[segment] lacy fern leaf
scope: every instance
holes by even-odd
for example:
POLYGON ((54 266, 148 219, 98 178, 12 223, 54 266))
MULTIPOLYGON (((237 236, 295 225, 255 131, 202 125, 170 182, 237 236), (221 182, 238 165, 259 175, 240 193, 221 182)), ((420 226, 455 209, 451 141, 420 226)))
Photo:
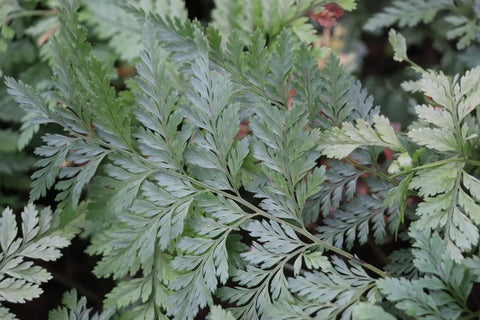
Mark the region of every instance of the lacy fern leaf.
MULTIPOLYGON (((48 281, 53 277, 42 267, 34 265, 30 259, 39 259, 45 261, 53 261, 58 259, 61 255, 60 249, 69 245, 70 239, 74 236, 74 232, 66 232, 56 229, 58 222, 52 214, 51 210, 47 208, 39 212, 31 203, 24 208, 21 217, 22 238, 18 236, 18 226, 12 210, 8 208, 3 211, 0 217, 0 245, 1 249, 0 256, 0 302, 23 303, 38 297, 43 291, 39 285, 48 281)), ((0 304, 0 314, 6 319, 17 319, 8 310, 0 304)))
POLYGON ((76 320, 106 320, 110 319, 113 313, 112 309, 105 311, 101 313, 90 313, 93 311, 87 307, 86 303, 86 297, 80 297, 79 299, 76 290, 72 290, 65 293, 63 296, 62 302, 63 306, 50 311, 48 319, 51 320, 63 320, 67 319, 76 320))

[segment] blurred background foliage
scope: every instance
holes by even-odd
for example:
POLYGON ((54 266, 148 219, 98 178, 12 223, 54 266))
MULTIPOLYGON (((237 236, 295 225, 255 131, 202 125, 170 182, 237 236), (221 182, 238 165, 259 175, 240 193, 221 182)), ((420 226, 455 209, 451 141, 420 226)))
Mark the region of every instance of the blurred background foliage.
MULTIPOLYGON (((396 63, 392 58, 393 53, 388 41, 388 29, 393 26, 407 38, 410 59, 422 67, 441 70, 447 74, 461 73, 477 64, 480 58, 479 34, 480 0, 395 0, 391 1, 358 1, 356 10, 346 13, 333 4, 320 11, 303 17, 294 31, 303 40, 319 47, 319 68, 323 65, 327 51, 324 47, 332 48, 349 71, 362 81, 386 115, 400 126, 406 126, 411 122, 410 110, 415 96, 401 89, 403 81, 415 80, 416 74, 404 64, 396 63), (312 36, 312 29, 317 32, 312 36)), ((131 0, 123 2, 129 6, 119 6, 120 0, 81 0, 80 20, 87 26, 94 53, 110 69, 112 85, 120 91, 128 85, 128 79, 135 75, 134 63, 138 57, 141 39, 141 26, 128 12, 132 7, 143 11, 179 19, 195 18, 205 25, 212 21, 222 29, 225 38, 231 28, 237 27, 247 36, 257 27, 262 27, 267 36, 275 36, 275 21, 246 16, 240 9, 242 0, 189 0, 184 2, 179 0, 131 0)), ((0 0, 0 76, 11 76, 33 85, 39 91, 46 95, 50 87, 49 60, 52 54, 47 43, 58 29, 54 0, 0 0)), ((4 84, 0 80, 0 210, 7 206, 18 209, 28 203, 29 177, 33 172, 35 161, 34 148, 40 144, 41 131, 55 132, 58 128, 45 125, 32 125, 22 124, 22 119, 31 116, 21 111, 11 97, 7 96, 4 84)), ((62 293, 67 289, 75 287, 100 307, 102 291, 108 291, 110 285, 108 281, 101 283, 91 275, 91 269, 95 262, 83 254, 85 244, 74 242, 58 265, 52 266, 56 281, 53 288, 46 288, 47 296, 29 303, 33 306, 28 313, 19 312, 20 319, 27 319, 36 307, 42 318, 51 307, 57 305, 62 293), (78 259, 87 259, 87 263, 82 263, 77 263, 78 259)), ((54 194, 44 198, 42 204, 54 206, 54 194)), ((49 103, 56 104, 51 98, 49 103)))

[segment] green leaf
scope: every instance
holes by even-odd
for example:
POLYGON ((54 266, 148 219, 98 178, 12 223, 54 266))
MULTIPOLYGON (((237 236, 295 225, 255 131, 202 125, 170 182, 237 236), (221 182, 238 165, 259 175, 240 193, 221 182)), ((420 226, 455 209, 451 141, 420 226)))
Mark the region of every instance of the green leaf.
MULTIPOLYGON (((33 262, 26 259, 37 259, 47 261, 57 260, 61 256, 60 249, 69 245, 71 239, 79 230, 74 228, 63 231, 54 231, 57 226, 54 222, 51 210, 47 208, 39 212, 33 205, 29 204, 24 209, 21 215, 22 238, 17 236, 18 230, 15 216, 11 210, 7 208, 0 215, 0 243, 1 247, 0 258, 0 302, 4 301, 12 303, 23 303, 38 297, 43 291, 39 285, 53 278, 43 267, 35 266, 33 262)), ((4 313, 6 319, 15 318, 0 304, 0 314, 4 313)))
POLYGON ((400 62, 404 61, 408 61, 406 42, 404 37, 400 34, 396 33, 395 29, 390 29, 389 34, 389 41, 394 51, 394 55, 393 59, 396 61, 400 62))
POLYGON ((349 100, 349 93, 351 85, 353 81, 340 64, 339 59, 334 54, 330 54, 327 62, 322 71, 323 89, 321 94, 322 98, 320 104, 320 110, 324 115, 326 119, 319 118, 319 120, 323 127, 329 128, 333 125, 340 125, 352 112, 355 106, 352 105, 349 100))
POLYGON ((411 174, 405 178, 396 186, 390 189, 387 194, 384 200, 383 204, 384 208, 390 208, 392 209, 399 208, 399 218, 395 226, 395 235, 397 235, 399 230, 400 224, 404 222, 404 218, 405 212, 407 205, 407 200, 409 188, 413 175, 411 174))
POLYGON ((50 311, 48 318, 50 320, 80 319, 91 320, 107 320, 111 318, 114 314, 114 310, 110 309, 106 310, 101 313, 90 313, 92 312, 91 308, 87 308, 87 302, 85 297, 78 298, 76 290, 67 291, 63 296, 62 302, 63 306, 62 306, 50 311))
POLYGON ((361 244, 365 244, 372 229, 374 238, 377 243, 382 243, 387 233, 384 215, 384 209, 381 199, 371 197, 366 195, 356 197, 352 202, 347 204, 340 209, 335 211, 323 220, 323 224, 317 228, 318 233, 317 237, 340 248, 344 246, 350 251, 356 240, 361 244))
POLYGON ((392 2, 391 6, 386 7, 383 12, 378 13, 369 19, 368 22, 364 25, 364 29, 373 32, 384 27, 388 27, 397 23, 401 27, 406 27, 404 26, 412 27, 418 24, 423 23, 427 24, 433 20, 440 10, 449 8, 452 4, 452 0, 396 0, 392 2))
POLYGON ((256 193, 258 198, 265 198, 260 205, 276 216, 293 218, 299 221, 303 220, 303 211, 307 199, 319 192, 324 178, 324 169, 316 169, 312 172, 316 166, 316 161, 320 155, 314 150, 319 140, 319 131, 315 129, 311 130, 303 130, 308 122, 308 117, 304 109, 298 106, 286 111, 271 108, 265 104, 261 104, 256 109, 256 114, 252 119, 250 124, 255 138, 252 141, 254 157, 261 162, 262 171, 265 176, 263 180, 258 180, 248 187, 249 191, 256 193))
POLYGON ((410 280, 415 279, 419 277, 419 273, 413 264, 413 260, 414 258, 411 253, 410 249, 400 249, 392 252, 389 256, 390 263, 386 267, 387 271, 394 276, 399 277, 404 277, 410 280))
MULTIPOLYGON (((101 39, 108 40, 108 43, 123 60, 133 60, 139 56, 142 40, 142 24, 129 13, 129 9, 116 2, 111 0, 97 1, 88 0, 83 2, 85 7, 81 13, 81 20, 94 27, 95 35, 101 39)), ((187 17, 184 1, 166 0, 156 1, 151 3, 134 0, 127 3, 135 9, 164 17, 177 18, 183 20, 187 17)))
POLYGON ((222 307, 218 306, 215 305, 210 308, 210 313, 207 319, 210 320, 235 320, 235 319, 231 313, 231 312, 222 309, 222 307))
POLYGON ((341 129, 336 127, 328 131, 323 132, 321 137, 319 150, 328 157, 340 159, 346 157, 357 148, 361 146, 378 146, 390 148, 396 151, 405 151, 397 137, 387 117, 375 115, 373 119, 375 130, 364 120, 360 119, 356 121, 356 126, 349 122, 344 122, 341 129))
POLYGON ((433 124, 439 128, 448 129, 454 131, 454 121, 451 113, 445 110, 438 108, 433 107, 426 105, 418 105, 415 107, 415 111, 419 119, 422 121, 433 124))
MULTIPOLYGON (((366 273, 356 267, 349 266, 339 259, 333 258, 333 267, 329 272, 321 273, 319 272, 307 273, 303 276, 293 278, 289 278, 289 287, 292 292, 301 299, 305 299, 316 305, 305 305, 304 311, 306 311, 315 318, 328 319, 338 315, 348 319, 351 315, 354 306, 357 302, 357 297, 369 293, 373 279, 369 277, 366 273)), ((297 306, 302 308, 302 303, 297 306)))
POLYGON ((462 313, 473 314, 469 309, 464 307, 472 287, 473 276, 464 265, 455 263, 448 251, 444 249, 443 239, 436 232, 412 230, 409 234, 415 241, 413 247, 414 265, 424 275, 420 278, 415 280, 408 280, 404 278, 389 278, 377 280, 377 285, 381 292, 400 309, 410 316, 419 317, 429 317, 433 319, 447 319, 458 318, 462 313))
POLYGON ((457 50, 463 50, 472 43, 475 39, 476 28, 477 24, 475 20, 470 20, 466 17, 462 16, 448 16, 444 19, 450 24, 453 25, 454 28, 450 30, 446 33, 446 39, 454 39, 459 38, 457 45, 457 50))
POLYGON ((422 146, 442 152, 458 151, 459 147, 455 136, 451 130, 447 129, 440 129, 420 128, 416 128, 408 132, 409 138, 414 142, 422 146))
POLYGON ((373 320, 377 319, 392 320, 397 319, 392 315, 383 310, 380 306, 378 306, 363 302, 360 302, 353 307, 352 316, 352 320, 373 320))
POLYGON ((460 79, 459 82, 454 84, 455 97, 458 101, 458 111, 459 121, 463 120, 466 116, 476 109, 480 103, 480 95, 478 89, 480 86, 479 75, 480 77, 480 66, 467 71, 460 79))
POLYGON ((0 316, 2 319, 9 320, 16 320, 17 318, 6 308, 0 306, 0 316))
POLYGON ((387 278, 385 279, 377 280, 377 286, 386 297, 389 300, 396 303, 396 307, 404 311, 408 315, 416 317, 428 317, 432 319, 448 319, 442 316, 442 312, 438 307, 433 297, 424 292, 422 288, 417 281, 413 282, 405 279, 387 278))

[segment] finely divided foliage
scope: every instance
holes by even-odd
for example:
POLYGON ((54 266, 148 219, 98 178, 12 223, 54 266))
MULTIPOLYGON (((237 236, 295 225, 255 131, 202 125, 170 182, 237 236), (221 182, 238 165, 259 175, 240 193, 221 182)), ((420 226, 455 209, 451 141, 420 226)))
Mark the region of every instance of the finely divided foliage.
MULTIPOLYGON (((211 26, 205 29, 199 24, 130 8, 143 23, 142 46, 136 66, 137 75, 124 93, 118 95, 110 85, 106 69, 91 53, 84 28, 77 23, 75 1, 62 0, 58 10, 62 30, 52 46, 55 89, 51 93, 58 105, 49 105, 32 87, 8 77, 8 90, 37 123, 52 122, 62 127, 65 133, 44 135, 45 144, 35 152, 42 157, 34 177, 31 199, 37 199, 56 186, 64 225, 73 219, 86 184, 97 193, 88 204, 87 233, 93 238, 88 253, 102 255, 94 271, 98 277, 113 277, 117 284, 103 302, 107 312, 91 316, 83 299, 78 300, 74 292, 65 295, 64 307, 51 312, 52 320, 74 314, 82 319, 107 319, 115 312, 125 319, 194 319, 203 309, 210 308, 210 318, 269 319, 371 319, 371 315, 391 319, 395 315, 435 319, 472 318, 479 314, 470 310, 466 299, 480 275, 479 259, 469 256, 477 246, 480 221, 480 183, 477 173, 478 124, 475 109, 480 102, 480 67, 453 78, 431 71, 423 73, 418 89, 431 99, 429 104, 416 106, 418 119, 404 135, 397 133, 359 84, 347 74, 333 54, 323 69, 319 69, 314 51, 286 25, 326 1, 289 1, 290 6, 273 5, 271 1, 256 2, 258 15, 270 18, 260 31, 236 29, 239 20, 255 2, 218 1, 217 25, 235 28, 230 37, 211 26), (413 245, 413 249, 394 252, 387 273, 348 252, 356 245, 371 244, 374 248, 397 236, 413 245), (396 159, 388 169, 377 160, 385 148, 393 149, 396 159), (228 21, 220 19, 228 4, 239 9, 240 14, 228 21), (250 130, 244 138, 237 133, 241 122, 247 116, 250 130), (412 194, 417 201, 408 209, 406 203, 412 194), (370 191, 366 196, 356 189, 362 185, 370 191)), ((348 10, 354 7, 353 1, 335 1, 348 10)))
POLYGON ((0 245, 1 249, 0 256, 0 315, 2 319, 17 319, 6 307, 2 306, 1 302, 14 303, 21 303, 38 297, 43 291, 39 286, 48 281, 52 278, 50 273, 42 267, 34 265, 31 259, 39 259, 45 261, 53 261, 58 259, 61 255, 60 249, 69 245, 71 239, 75 234, 75 228, 60 230, 55 230, 59 222, 48 207, 40 211, 30 204, 21 212, 21 223, 22 237, 18 236, 18 226, 12 210, 8 208, 3 211, 0 217, 0 245))
POLYGON ((396 24, 400 27, 413 27, 422 23, 425 24, 431 23, 434 19, 441 20, 448 25, 446 34, 446 38, 450 40, 457 39, 457 48, 461 50, 464 49, 474 42, 478 36, 478 30, 480 15, 480 4, 478 1, 464 0, 393 0, 391 5, 385 8, 383 12, 379 12, 369 19, 363 28, 369 31, 376 31, 379 29, 392 26, 396 24))

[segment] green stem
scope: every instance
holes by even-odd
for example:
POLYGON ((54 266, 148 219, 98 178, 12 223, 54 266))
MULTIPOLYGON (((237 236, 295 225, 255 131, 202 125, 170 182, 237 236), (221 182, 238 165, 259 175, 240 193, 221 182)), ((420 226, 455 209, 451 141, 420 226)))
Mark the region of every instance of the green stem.
POLYGON ((467 164, 473 165, 476 166, 480 166, 480 161, 470 160, 471 159, 466 159, 463 161, 467 164))
MULTIPOLYGON (((451 114, 452 114, 455 131, 454 133, 456 138, 457 146, 460 146, 460 152, 463 160, 467 158, 466 152, 465 154, 464 140, 462 136, 461 121, 458 114, 458 103, 456 99, 454 99, 454 105, 453 105, 451 114)), ((453 94, 452 92, 452 96, 454 96, 453 94)))
POLYGON ((393 176, 389 176, 380 171, 366 166, 361 164, 350 158, 344 158, 344 160, 345 160, 354 166, 355 166, 362 169, 364 171, 375 175, 385 180, 398 184, 398 181, 395 180, 393 176))
POLYGON ((480 311, 476 311, 478 312, 471 313, 468 315, 463 316, 457 319, 460 320, 465 320, 476 319, 480 318, 480 311))
MULTIPOLYGON (((400 176, 408 174, 412 172, 432 168, 451 163, 458 162, 465 162, 469 161, 467 159, 457 158, 450 158, 448 159, 440 160, 435 162, 424 165, 411 168, 395 174, 390 176, 389 179, 394 179, 400 176)), ((479 164, 480 166, 480 161, 479 164)))
POLYGON ((7 16, 5 20, 0 24, 1 26, 6 25, 13 19, 30 17, 37 16, 50 16, 55 14, 57 13, 53 10, 25 10, 18 12, 7 16))

